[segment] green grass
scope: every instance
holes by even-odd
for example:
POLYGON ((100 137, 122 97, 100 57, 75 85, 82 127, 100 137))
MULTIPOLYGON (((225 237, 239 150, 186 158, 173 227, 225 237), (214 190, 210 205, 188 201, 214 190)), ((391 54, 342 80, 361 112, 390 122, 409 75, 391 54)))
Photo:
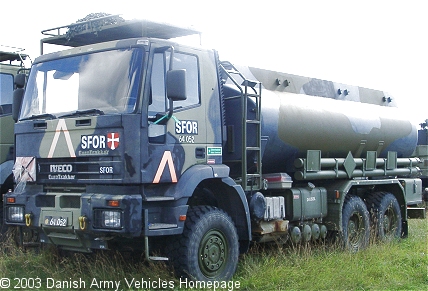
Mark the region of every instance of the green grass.
MULTIPOLYGON (((428 290, 428 220, 409 220, 409 238, 387 243, 373 243, 368 249, 355 253, 349 253, 331 244, 290 246, 253 247, 248 254, 241 256, 237 272, 233 279, 235 290, 428 290), (235 287, 238 282, 241 288, 235 287)), ((150 286, 155 290, 170 290, 172 286, 179 290, 180 282, 173 275, 172 270, 163 263, 148 263, 138 256, 127 256, 111 252, 103 252, 93 255, 73 254, 61 257, 53 250, 43 250, 38 254, 32 251, 24 251, 9 246, 0 256, 0 277, 9 279, 11 284, 9 290, 14 290, 14 284, 20 283, 14 278, 32 278, 40 281, 43 291, 55 284, 50 290, 62 290, 54 286, 60 282, 71 282, 68 289, 66 285, 64 290, 77 290, 72 281, 84 280, 86 290, 114 290, 113 281, 120 281, 120 290, 146 290, 150 286), (128 288, 127 281, 129 284, 133 278, 133 288, 128 288), (157 288, 158 284, 164 284, 165 288, 157 288), (48 280, 51 285, 47 286, 48 280)), ((231 285, 225 289, 216 290, 232 290, 231 285)), ((30 290, 30 286, 26 286, 23 290, 30 290)), ((66 283, 61 283, 63 288, 66 283)))
POLYGON ((242 286, 249 290, 259 290, 262 285, 264 290, 428 290, 428 240, 427 233, 428 229, 427 220, 409 220, 409 228, 410 234, 408 238, 387 243, 373 243, 368 249, 355 253, 343 251, 334 245, 302 246, 291 248, 276 247, 270 250, 262 249, 253 250, 241 260, 237 274, 234 279, 240 281, 242 286))

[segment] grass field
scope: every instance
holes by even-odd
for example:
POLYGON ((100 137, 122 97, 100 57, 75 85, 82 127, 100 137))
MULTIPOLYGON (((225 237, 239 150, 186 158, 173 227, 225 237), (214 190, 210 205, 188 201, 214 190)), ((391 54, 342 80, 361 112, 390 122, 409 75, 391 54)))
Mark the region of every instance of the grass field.
MULTIPOLYGON (((253 247, 249 253, 241 257, 236 275, 226 288, 216 290, 428 290, 428 220, 409 220, 409 238, 387 243, 373 243, 368 249, 355 253, 346 252, 331 244, 288 246, 253 247)), ((187 285, 174 277, 171 269, 162 263, 146 263, 142 258, 109 252, 90 255, 76 254, 60 256, 51 250, 44 250, 39 253, 9 247, 1 254, 0 265, 1 280, 0 284, 3 290, 37 290, 155 290, 199 290, 201 286, 187 285)), ((213 286, 203 290, 214 290, 213 286)))
POLYGON ((410 220, 410 234, 409 238, 393 242, 372 244, 368 249, 355 253, 346 252, 337 247, 324 245, 284 249, 276 248, 277 252, 256 251, 246 256, 241 262, 236 279, 249 290, 258 290, 262 286, 268 290, 428 290, 428 240, 427 236, 428 230, 427 220, 410 220))

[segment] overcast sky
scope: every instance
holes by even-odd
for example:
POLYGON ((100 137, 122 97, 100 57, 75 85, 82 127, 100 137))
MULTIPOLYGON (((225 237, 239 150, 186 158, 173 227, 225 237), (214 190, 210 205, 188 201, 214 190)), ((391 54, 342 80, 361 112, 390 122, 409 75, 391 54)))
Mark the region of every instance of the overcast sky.
POLYGON ((252 66, 386 91, 391 94, 402 108, 413 113, 415 122, 419 123, 428 118, 428 56, 428 23, 426 0, 389 1, 379 0, 339 1, 328 0, 236 1, 231 0, 203 1, 178 0, 174 1, 159 0, 81 1, 21 0, 9 4, 3 3, 0 15, 0 45, 23 47, 33 59, 40 54, 39 43, 42 30, 73 23, 91 13, 102 12, 121 15, 125 19, 148 19, 188 26, 192 25, 203 31, 203 46, 218 49, 221 60, 228 60, 237 64, 252 66))

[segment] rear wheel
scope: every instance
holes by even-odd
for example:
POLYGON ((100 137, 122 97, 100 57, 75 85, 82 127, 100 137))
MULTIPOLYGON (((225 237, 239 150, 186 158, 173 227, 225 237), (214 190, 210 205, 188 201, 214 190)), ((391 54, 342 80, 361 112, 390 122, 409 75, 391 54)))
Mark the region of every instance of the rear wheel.
POLYGON ((401 213, 400 206, 395 196, 390 193, 380 192, 376 193, 368 199, 368 203, 371 215, 372 215, 372 224, 375 231, 375 234, 378 239, 384 241, 388 241, 397 238, 401 237, 402 227, 402 218, 401 213))
POLYGON ((370 224, 369 213, 365 204, 360 197, 355 196, 351 196, 346 198, 343 206, 342 215, 342 238, 345 248, 351 251, 357 251, 364 248, 368 246, 370 234, 370 224))
POLYGON ((217 208, 209 206, 197 206, 191 208, 188 213, 183 234, 175 239, 168 249, 170 257, 177 275, 200 281, 206 281, 217 280, 215 281, 229 280, 235 273, 238 261, 239 251, 239 243, 236 229, 231 218, 223 211, 217 208))

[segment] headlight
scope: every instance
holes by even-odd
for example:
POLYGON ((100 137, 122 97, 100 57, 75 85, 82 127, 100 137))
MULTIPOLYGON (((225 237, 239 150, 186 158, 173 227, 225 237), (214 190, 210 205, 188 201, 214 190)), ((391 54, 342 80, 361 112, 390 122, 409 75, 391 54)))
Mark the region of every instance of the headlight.
POLYGON ((12 222, 17 223, 24 222, 24 207, 22 206, 8 206, 7 209, 7 217, 6 217, 8 222, 12 222))
POLYGON ((105 210, 103 211, 102 212, 102 220, 101 218, 102 227, 111 228, 120 228, 122 227, 121 222, 121 211, 117 211, 105 210))

